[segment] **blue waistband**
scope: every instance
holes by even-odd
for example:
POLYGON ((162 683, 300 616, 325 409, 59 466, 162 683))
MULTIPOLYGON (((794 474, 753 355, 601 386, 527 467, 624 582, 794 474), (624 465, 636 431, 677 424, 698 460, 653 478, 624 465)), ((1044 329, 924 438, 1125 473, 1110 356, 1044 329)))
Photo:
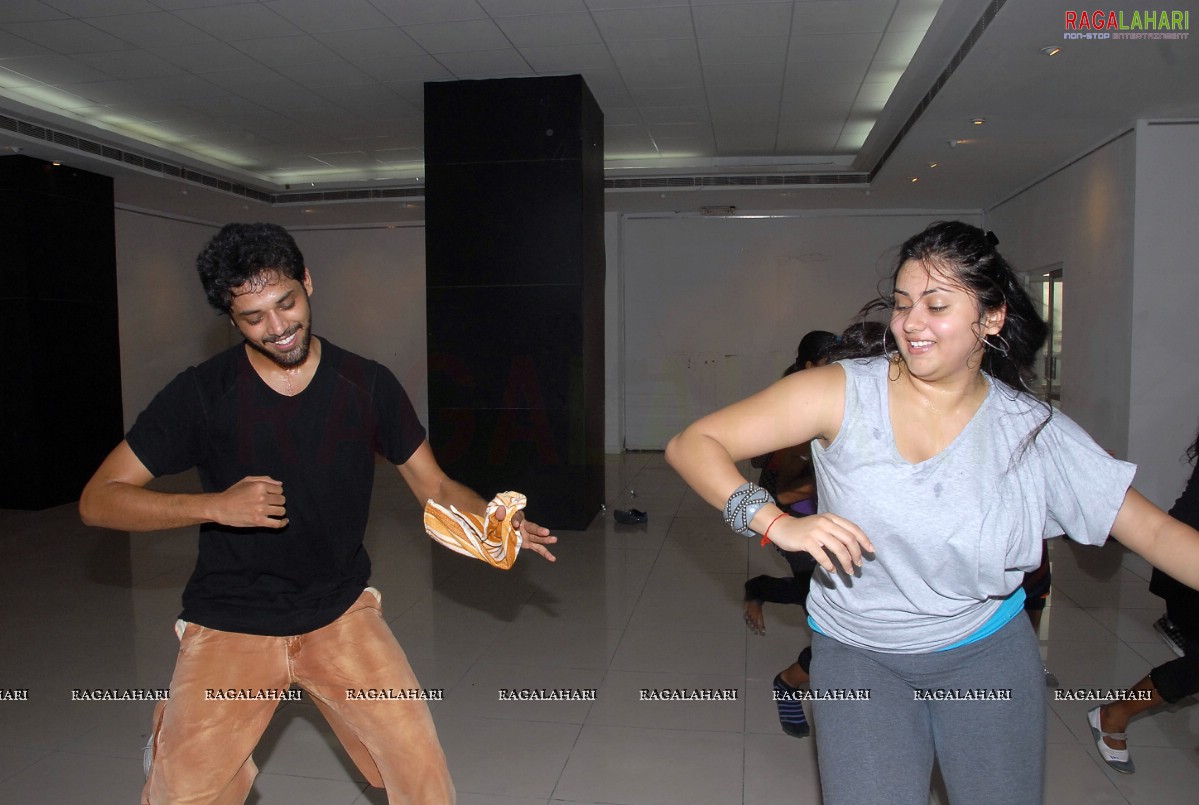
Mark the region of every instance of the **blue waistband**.
POLYGON ((1017 587, 1015 591, 1005 599, 997 610, 977 629, 973 633, 954 643, 939 650, 943 651, 961 647, 982 639, 996 632, 1022 612, 1026 598, 1026 594, 1023 587, 1017 587))
MULTIPOLYGON (((1026 597, 1023 587, 1017 587, 1001 604, 991 616, 972 633, 950 645, 937 650, 944 651, 961 647, 982 639, 998 631, 1023 610, 1026 597)), ((819 628, 810 615, 807 620, 810 628, 821 635, 829 636, 819 628)))

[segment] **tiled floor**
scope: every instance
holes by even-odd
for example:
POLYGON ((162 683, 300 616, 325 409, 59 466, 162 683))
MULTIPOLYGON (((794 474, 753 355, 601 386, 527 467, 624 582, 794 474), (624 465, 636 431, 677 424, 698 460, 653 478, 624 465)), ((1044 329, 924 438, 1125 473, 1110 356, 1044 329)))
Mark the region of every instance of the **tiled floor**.
MULTIPOLYGON (((394 472, 381 469, 368 539, 386 614, 425 687, 445 690, 433 713, 463 804, 544 805, 548 803, 819 803, 814 741, 781 734, 769 692, 770 680, 808 640, 800 609, 768 605, 766 637, 748 635, 741 621, 740 599, 746 574, 786 575, 786 565, 769 551, 737 537, 666 468, 659 453, 608 458, 608 512, 584 532, 562 532, 556 566, 527 554, 510 573, 495 572, 431 545, 421 530, 417 506, 394 472), (641 688, 737 689, 733 702, 641 702, 641 688), (596 689, 595 702, 499 701, 500 688, 596 689), (617 526, 610 510, 634 507, 650 513, 647 526, 617 526)), ((0 701, 0 803, 11 805, 134 803, 142 782, 141 756, 152 704, 70 701, 72 688, 165 688, 177 647, 171 628, 196 545, 193 531, 128 536, 81 527, 72 505, 41 512, 0 511, 0 690, 28 690, 28 701, 0 701)), ((1048 665, 1066 688, 1126 687, 1172 655, 1150 627, 1163 605, 1147 591, 1148 566, 1113 542, 1100 550, 1053 542, 1054 591, 1040 631, 1048 665)), ((1085 702, 1049 702, 1047 803, 1194 804, 1199 798, 1199 708, 1181 706, 1140 718, 1130 729, 1136 775, 1117 775, 1100 762, 1085 728, 1085 702)), ((265 805, 386 803, 386 795, 366 787, 310 703, 284 703, 255 754, 261 771, 250 802, 265 805)))

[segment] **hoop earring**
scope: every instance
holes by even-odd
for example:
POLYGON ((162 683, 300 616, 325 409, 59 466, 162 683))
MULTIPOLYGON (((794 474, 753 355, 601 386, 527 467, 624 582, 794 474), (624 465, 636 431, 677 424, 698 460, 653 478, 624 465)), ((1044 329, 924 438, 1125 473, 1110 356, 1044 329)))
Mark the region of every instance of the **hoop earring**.
POLYGON ((888 361, 888 379, 892 382, 897 381, 902 374, 902 356, 898 351, 892 352, 888 352, 888 338, 891 334, 889 330, 884 332, 882 339, 882 353, 888 361))
POLYGON ((983 343, 985 348, 990 348, 997 352, 1001 357, 1008 358, 1010 351, 1010 344, 1001 334, 997 333, 993 335, 998 343, 992 343, 989 336, 983 338, 983 343))

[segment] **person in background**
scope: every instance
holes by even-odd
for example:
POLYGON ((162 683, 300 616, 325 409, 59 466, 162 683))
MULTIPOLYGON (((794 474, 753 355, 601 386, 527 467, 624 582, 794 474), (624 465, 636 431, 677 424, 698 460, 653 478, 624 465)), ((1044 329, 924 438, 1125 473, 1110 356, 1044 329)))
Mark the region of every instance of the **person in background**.
MULTIPOLYGON (((790 516, 801 517, 815 513, 817 504, 815 478, 811 465, 809 444, 805 443, 775 451, 752 460, 752 466, 761 468, 759 483, 790 516)), ((793 572, 788 578, 760 575, 745 581, 744 619, 750 631, 758 635, 765 635, 764 602, 805 605, 812 574, 817 564, 808 553, 778 550, 793 572)), ((805 647, 795 662, 775 676, 773 684, 781 727, 785 733, 794 737, 805 737, 811 732, 801 702, 795 696, 796 691, 808 681, 809 648, 805 647)), ((795 360, 783 373, 783 377, 827 363, 827 353, 839 340, 831 331, 815 330, 806 334, 799 343, 795 360)))
MULTIPOLYGON (((794 516, 803 516, 816 512, 815 476, 812 470, 809 445, 805 443, 778 450, 752 459, 751 466, 761 470, 758 483, 772 495, 777 504, 794 516)), ((761 605, 765 602, 794 604, 806 598, 807 580, 815 564, 811 557, 780 551, 793 570, 792 578, 778 578, 762 575, 749 580, 745 584, 745 620, 750 632, 764 635, 765 627, 761 605)), ((827 363, 827 352, 836 344, 838 337, 831 332, 816 330, 806 334, 799 343, 796 359, 783 373, 785 377, 802 370, 827 363)))
MULTIPOLYGON (((1156 667, 1130 688, 1125 698, 1094 708, 1087 713, 1087 720, 1101 758, 1116 771, 1129 774, 1136 772, 1127 744, 1126 728, 1133 717, 1165 704, 1174 704, 1186 697, 1199 693, 1199 591, 1178 581, 1160 569, 1154 568, 1149 590, 1165 600, 1168 618, 1175 632, 1172 637, 1181 650, 1179 658, 1156 667)), ((1199 527, 1199 465, 1195 465, 1183 492, 1170 510, 1170 515, 1193 527, 1199 527)), ((1186 452, 1193 465, 1199 453, 1199 433, 1186 452)))

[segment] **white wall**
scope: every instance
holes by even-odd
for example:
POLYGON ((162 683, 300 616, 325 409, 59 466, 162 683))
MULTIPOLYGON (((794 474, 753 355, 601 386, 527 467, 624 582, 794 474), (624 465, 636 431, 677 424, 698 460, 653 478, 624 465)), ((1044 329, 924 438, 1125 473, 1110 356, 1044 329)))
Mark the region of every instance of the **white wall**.
POLYGON ((1135 486, 1159 506, 1170 507, 1191 471, 1179 458, 1194 438, 1199 419, 1199 374, 1189 330, 1199 298, 1199 270, 1193 246, 1193 234, 1199 230, 1199 166, 1188 156, 1199 152, 1199 124, 1185 122, 1141 123, 1132 131, 1087 155, 987 213, 988 225, 1001 237, 1001 250, 1021 268, 1033 268, 1062 261, 1064 277, 1062 407, 1104 446, 1138 464, 1135 486))
POLYGON ((1129 458, 1139 464, 1136 487, 1163 508, 1173 504, 1191 471, 1179 458, 1194 439, 1199 420, 1199 360, 1196 356, 1194 326, 1199 299, 1199 259, 1195 247, 1195 236, 1199 231, 1199 165, 1193 156, 1199 153, 1199 122, 1152 124, 1141 122, 1136 131, 1136 198, 1133 264, 1131 363, 1129 430, 1129 458))
POLYGON ((623 449, 622 439, 624 431, 623 405, 624 391, 622 360, 623 352, 623 282, 621 268, 621 216, 613 212, 609 212, 604 215, 605 235, 605 341, 604 350, 605 399, 604 452, 609 453, 620 453, 623 449))
POLYGON ((793 360, 799 339, 812 328, 841 332, 861 306, 878 295, 881 280, 891 271, 898 245, 933 221, 949 218, 981 223, 981 216, 956 213, 906 213, 874 214, 830 212, 826 213, 777 213, 761 218, 721 218, 690 215, 628 216, 622 222, 620 245, 624 307, 624 396, 625 445, 631 449, 661 449, 672 434, 705 413, 754 393, 774 381, 793 360))
POLYGON ((115 213, 115 230, 123 406, 126 431, 154 396, 170 379, 187 367, 199 363, 238 339, 230 323, 207 304, 195 268, 195 257, 216 230, 212 225, 150 214, 118 207, 115 213))
POLYGON ((378 226, 346 229, 291 229, 313 278, 313 331, 338 345, 388 366, 398 377, 411 398, 421 421, 427 423, 427 361, 425 256, 425 231, 423 226, 378 226))
POLYGON ((1135 139, 1130 132, 1091 153, 986 213, 987 226, 1000 238, 999 249, 1018 271, 1028 271, 1061 262, 1063 271, 1062 410, 1084 427, 1101 445, 1122 457, 1128 454, 1130 358, 1129 334, 1132 330, 1133 217, 1135 139))

